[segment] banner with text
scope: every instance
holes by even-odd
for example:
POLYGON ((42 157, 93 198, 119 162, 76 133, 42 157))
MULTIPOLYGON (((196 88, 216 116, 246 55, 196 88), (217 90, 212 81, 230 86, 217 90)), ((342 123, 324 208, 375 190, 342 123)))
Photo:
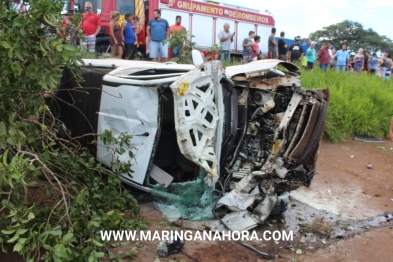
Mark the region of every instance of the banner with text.
POLYGON ((274 26, 275 24, 273 17, 266 15, 255 13, 227 7, 219 5, 193 1, 189 0, 169 0, 168 8, 172 9, 184 11, 188 11, 192 13, 204 14, 213 16, 223 18, 231 19, 240 21, 266 25, 270 26, 274 26))

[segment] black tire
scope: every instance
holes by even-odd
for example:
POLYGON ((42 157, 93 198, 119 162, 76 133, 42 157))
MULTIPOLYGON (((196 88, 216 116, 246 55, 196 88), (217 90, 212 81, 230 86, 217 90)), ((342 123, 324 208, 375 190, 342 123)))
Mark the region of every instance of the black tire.
POLYGON ((288 205, 289 203, 281 199, 278 199, 270 214, 273 215, 278 215, 282 214, 286 212, 288 208, 288 205))

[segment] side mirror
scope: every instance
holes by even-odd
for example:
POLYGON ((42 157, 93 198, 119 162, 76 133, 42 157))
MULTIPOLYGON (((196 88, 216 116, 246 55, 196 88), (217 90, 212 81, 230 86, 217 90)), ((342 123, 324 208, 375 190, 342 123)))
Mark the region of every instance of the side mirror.
POLYGON ((196 66, 198 66, 206 62, 206 60, 202 53, 200 51, 196 50, 192 50, 192 56, 193 64, 196 66))

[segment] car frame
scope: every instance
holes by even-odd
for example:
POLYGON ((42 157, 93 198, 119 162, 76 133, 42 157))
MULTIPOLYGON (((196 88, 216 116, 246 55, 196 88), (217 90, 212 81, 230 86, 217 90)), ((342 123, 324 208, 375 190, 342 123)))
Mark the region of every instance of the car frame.
MULTIPOLYGON (((195 181, 202 171, 206 174, 203 178, 207 186, 221 192, 214 207, 214 213, 219 212, 226 222, 225 227, 234 230, 246 230, 264 222, 269 215, 285 212, 289 199, 289 192, 304 185, 309 187, 316 172, 316 161, 328 107, 329 89, 303 89, 299 77, 299 69, 296 65, 278 60, 263 60, 225 68, 220 61, 205 62, 198 51, 193 51, 194 65, 110 59, 87 59, 82 66, 82 81, 79 88, 72 70, 65 68, 59 88, 51 104, 50 108, 56 118, 63 122, 72 137, 81 137, 79 141, 96 155, 97 160, 107 167, 108 172, 112 172, 110 167, 113 160, 130 161, 128 156, 108 154, 108 145, 94 135, 110 130, 115 137, 123 133, 132 134, 133 157, 132 162, 133 175, 125 174, 120 177, 122 182, 144 191, 169 196, 171 192, 160 192, 157 188, 165 189, 170 185, 195 181), (97 138, 97 144, 89 143, 97 138), (244 221, 238 224, 240 218, 244 221)), ((224 230, 223 226, 217 225, 216 230, 224 230)))

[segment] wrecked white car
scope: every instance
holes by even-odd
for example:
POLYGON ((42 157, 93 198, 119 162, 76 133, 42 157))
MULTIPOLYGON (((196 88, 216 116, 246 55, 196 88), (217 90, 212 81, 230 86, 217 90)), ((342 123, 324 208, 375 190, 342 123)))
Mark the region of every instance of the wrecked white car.
POLYGON ((249 229, 264 221, 269 215, 285 212, 290 191, 304 185, 309 186, 316 172, 315 168, 318 151, 328 107, 329 95, 328 89, 303 89, 295 65, 277 60, 264 60, 226 68, 218 61, 205 62, 197 65, 166 64, 140 61, 105 60, 86 60, 82 69, 83 83, 78 88, 70 69, 65 69, 58 91, 50 107, 54 115, 63 122, 73 137, 82 136, 81 143, 89 148, 96 154, 97 160, 108 166, 112 158, 101 140, 96 144, 89 143, 95 138, 83 135, 111 130, 115 137, 123 132, 131 134, 135 157, 132 161, 133 176, 123 175, 121 179, 125 183, 154 195, 158 207, 170 218, 209 219, 215 214, 223 219, 227 227, 233 230, 249 229))

